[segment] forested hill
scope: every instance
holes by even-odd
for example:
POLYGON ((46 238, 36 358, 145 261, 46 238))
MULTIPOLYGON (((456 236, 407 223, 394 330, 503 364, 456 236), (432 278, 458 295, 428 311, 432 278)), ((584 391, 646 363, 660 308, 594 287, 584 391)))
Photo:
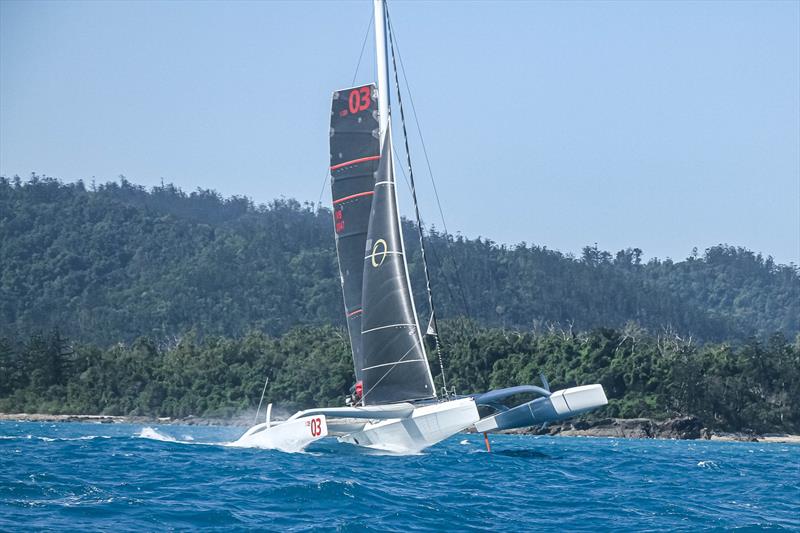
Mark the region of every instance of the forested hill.
MULTIPOLYGON (((170 184, 148 190, 124 180, 88 188, 82 182, 65 184, 50 178, 32 177, 28 182, 0 177, 0 333, 20 334, 56 328, 75 339, 107 345, 144 336, 163 340, 193 329, 199 333, 238 336, 254 329, 277 335, 298 324, 342 324, 342 306, 334 248, 331 212, 288 200, 276 200, 267 205, 255 205, 247 198, 224 198, 212 191, 183 192, 170 184)), ((432 231, 428 238, 433 287, 441 318, 465 315, 489 327, 544 328, 551 324, 583 330, 599 327, 619 327, 632 321, 655 332, 665 328, 703 340, 737 339, 779 331, 793 337, 800 329, 800 276, 796 266, 783 266, 748 250, 721 245, 679 262, 654 260, 643 263, 638 248, 611 253, 588 247, 577 258, 534 245, 502 246, 488 240, 446 236, 432 231)), ((415 227, 404 224, 413 279, 420 280, 421 272, 415 227)), ((419 310, 428 308, 419 294, 419 310)))

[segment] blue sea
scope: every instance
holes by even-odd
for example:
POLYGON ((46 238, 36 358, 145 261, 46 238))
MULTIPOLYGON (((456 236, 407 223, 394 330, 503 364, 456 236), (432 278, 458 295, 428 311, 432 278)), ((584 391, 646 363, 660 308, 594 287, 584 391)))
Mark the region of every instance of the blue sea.
POLYGON ((299 454, 224 447, 243 431, 238 428, 105 424, 0 422, 0 531, 59 529, 64 530, 260 530, 417 531, 640 530, 757 529, 800 530, 800 446, 790 444, 514 436, 492 436, 492 452, 487 454, 481 435, 458 435, 416 456, 380 455, 333 441, 321 441, 299 454))

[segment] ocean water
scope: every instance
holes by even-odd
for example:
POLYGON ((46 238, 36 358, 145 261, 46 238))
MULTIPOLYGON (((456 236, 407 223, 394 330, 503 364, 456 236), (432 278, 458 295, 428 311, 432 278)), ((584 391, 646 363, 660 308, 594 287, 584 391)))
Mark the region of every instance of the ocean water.
POLYGON ((481 435, 458 435, 419 455, 402 457, 373 454, 348 445, 323 440, 299 454, 223 447, 243 431, 237 428, 0 422, 0 531, 55 529, 84 530, 247 530, 436 531, 617 530, 800 529, 800 446, 779 444, 514 436, 493 436, 491 453, 486 453, 481 435))

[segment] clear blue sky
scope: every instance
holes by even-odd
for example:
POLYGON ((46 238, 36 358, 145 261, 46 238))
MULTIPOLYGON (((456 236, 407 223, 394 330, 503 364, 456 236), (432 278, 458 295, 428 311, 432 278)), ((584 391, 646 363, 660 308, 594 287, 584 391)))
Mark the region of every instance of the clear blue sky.
MULTIPOLYGON (((800 263, 800 4, 796 2, 403 2, 395 0, 390 8, 450 230, 512 244, 522 240, 573 253, 594 242, 606 250, 641 247, 647 256, 681 258, 719 242, 740 245, 774 256, 778 261, 800 263)), ((34 172, 69 180, 115 180, 119 174, 148 187, 168 180, 186 189, 213 188, 226 195, 246 195, 261 203, 281 196, 317 202, 328 162, 329 97, 332 90, 350 85, 371 9, 371 2, 22 2, 0 1, 0 173, 9 176, 34 172)), ((420 147, 413 144, 424 220, 440 225, 420 147)), ((357 82, 370 82, 374 72, 371 37, 357 82)))

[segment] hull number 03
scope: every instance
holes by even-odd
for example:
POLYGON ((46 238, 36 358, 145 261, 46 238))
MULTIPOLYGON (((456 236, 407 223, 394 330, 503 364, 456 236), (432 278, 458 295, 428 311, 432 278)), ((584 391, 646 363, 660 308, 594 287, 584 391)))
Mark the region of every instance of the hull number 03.
POLYGON ((312 418, 310 422, 310 428, 311 436, 316 437, 322 435, 322 420, 319 418, 312 418))

